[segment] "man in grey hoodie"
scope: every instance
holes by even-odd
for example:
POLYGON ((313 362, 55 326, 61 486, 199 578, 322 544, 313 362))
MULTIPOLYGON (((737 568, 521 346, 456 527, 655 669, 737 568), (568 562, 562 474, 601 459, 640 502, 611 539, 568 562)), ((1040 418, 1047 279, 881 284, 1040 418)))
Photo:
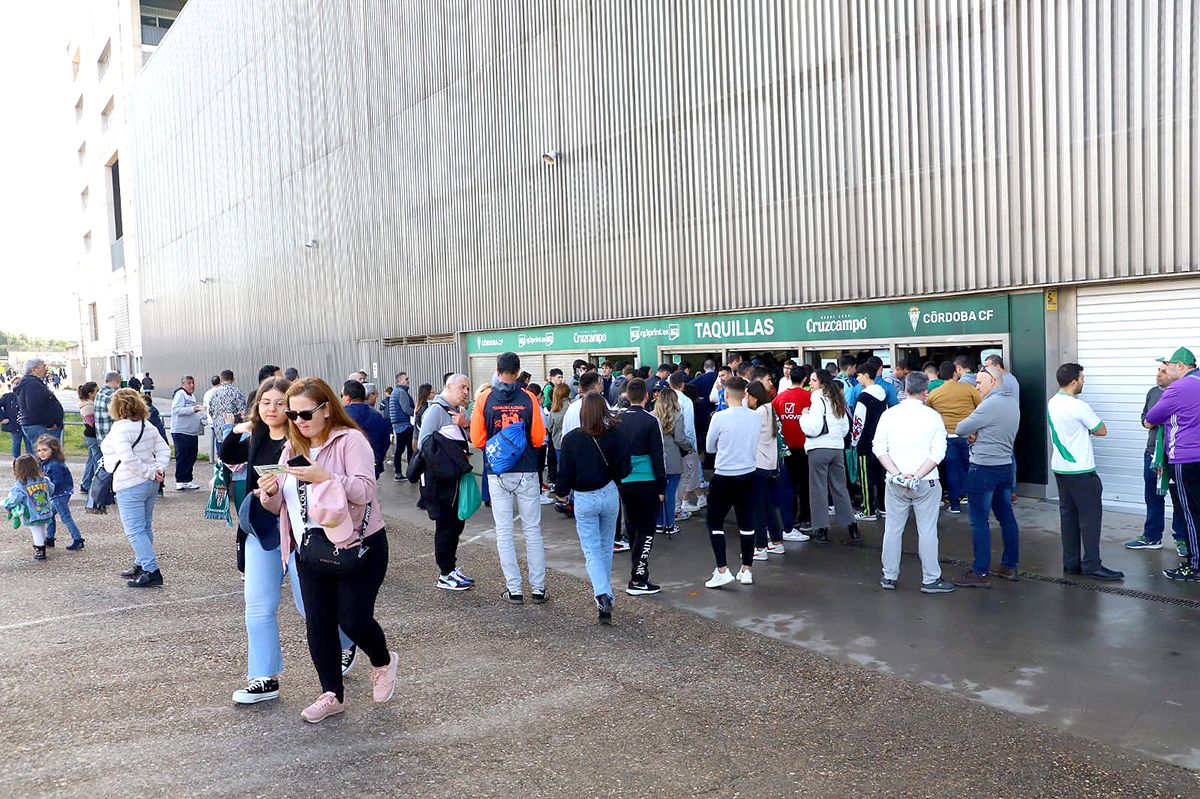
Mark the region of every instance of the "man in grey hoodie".
POLYGON ((991 546, 989 514, 994 513, 1001 528, 1003 543, 1002 565, 991 573, 1013 582, 1018 579, 1016 568, 1019 555, 1019 528, 1012 509, 1013 473, 1013 446, 1020 420, 1020 412, 1012 383, 1005 379, 1005 374, 997 366, 986 366, 978 373, 976 388, 984 398, 979 406, 955 428, 958 436, 968 436, 971 442, 970 461, 966 487, 974 551, 974 564, 964 574, 950 581, 961 587, 990 588, 991 546))

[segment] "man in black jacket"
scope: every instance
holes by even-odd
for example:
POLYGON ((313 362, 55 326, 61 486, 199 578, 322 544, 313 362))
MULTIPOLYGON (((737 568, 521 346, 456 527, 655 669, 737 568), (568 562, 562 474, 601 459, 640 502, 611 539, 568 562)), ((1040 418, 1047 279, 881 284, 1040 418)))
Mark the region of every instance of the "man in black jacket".
POLYGON ((33 451, 36 440, 42 435, 51 435, 61 441, 63 437, 64 412, 60 402, 44 381, 49 369, 42 359, 34 358, 26 362, 24 375, 14 390, 17 395, 22 430, 29 452, 33 451))
MULTIPOLYGON (((456 552, 466 522, 458 518, 459 480, 462 474, 470 470, 465 428, 470 424, 464 409, 470 401, 470 382, 464 374, 452 374, 446 379, 443 391, 430 402, 425 411, 418 435, 418 447, 425 468, 421 477, 421 495, 427 515, 435 524, 434 549, 439 575, 435 588, 452 591, 466 591, 474 586, 475 580, 457 568, 456 552)), ((414 471, 410 459, 409 470, 414 471)))
POLYGON ((615 432, 624 452, 630 457, 631 471, 621 482, 619 487, 632 546, 631 579, 625 593, 632 595, 646 595, 661 592, 661 587, 649 581, 648 562, 652 549, 658 511, 663 500, 666 483, 662 430, 656 417, 646 411, 648 392, 646 382, 640 379, 629 380, 626 392, 630 407, 622 412, 615 432))

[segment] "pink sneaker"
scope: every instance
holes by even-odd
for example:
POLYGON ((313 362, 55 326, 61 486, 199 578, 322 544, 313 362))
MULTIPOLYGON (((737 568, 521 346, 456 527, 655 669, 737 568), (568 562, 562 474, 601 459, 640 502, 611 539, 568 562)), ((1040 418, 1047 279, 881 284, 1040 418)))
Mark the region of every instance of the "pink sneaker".
POLYGON ((390 654, 390 661, 387 666, 372 668, 371 679, 373 686, 373 698, 376 703, 384 703, 390 700, 394 692, 398 662, 398 655, 393 650, 390 654))
POLYGON ((301 718, 310 723, 319 723, 329 716, 342 713, 345 707, 344 702, 338 701, 335 694, 331 692, 324 692, 312 704, 301 712, 301 718))

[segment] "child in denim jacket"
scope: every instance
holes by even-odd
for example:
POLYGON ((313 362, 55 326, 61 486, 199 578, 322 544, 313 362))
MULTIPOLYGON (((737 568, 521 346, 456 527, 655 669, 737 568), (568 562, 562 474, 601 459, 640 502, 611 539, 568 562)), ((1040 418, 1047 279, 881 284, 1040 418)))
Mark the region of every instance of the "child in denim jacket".
POLYGON ((2 502, 2 506, 10 511, 10 516, 18 512, 21 516, 21 523, 29 529, 32 535, 35 560, 46 560, 45 538, 47 522, 53 515, 51 497, 54 491, 54 484, 42 474, 38 462, 33 455, 25 454, 17 458, 13 463, 13 467, 16 483, 2 502))
POLYGON ((61 516, 73 540, 65 549, 72 551, 82 550, 84 546, 84 540, 71 513, 69 503, 74 487, 73 478, 65 463, 65 454, 61 444, 55 436, 44 435, 39 437, 35 443, 35 454, 39 462, 43 473, 54 485, 51 500, 53 514, 49 520, 46 534, 45 545, 51 548, 55 547, 56 523, 57 516, 61 516))

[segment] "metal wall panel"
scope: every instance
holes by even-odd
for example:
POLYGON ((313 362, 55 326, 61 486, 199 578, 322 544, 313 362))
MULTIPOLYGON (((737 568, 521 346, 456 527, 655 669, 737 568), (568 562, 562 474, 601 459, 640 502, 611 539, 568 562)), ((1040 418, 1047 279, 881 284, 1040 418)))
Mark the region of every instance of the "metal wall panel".
POLYGON ((1200 267, 1200 16, 1190 1, 1090 2, 1011 0, 820 0, 801 2, 626 3, 615 0, 428 0, 191 0, 138 81, 130 99, 131 180, 142 228, 145 364, 153 373, 206 372, 228 365, 245 372, 268 360, 338 378, 356 361, 358 340, 763 307, 835 303, 1191 272, 1200 267), (561 153, 555 168, 540 163, 548 149, 561 153))

